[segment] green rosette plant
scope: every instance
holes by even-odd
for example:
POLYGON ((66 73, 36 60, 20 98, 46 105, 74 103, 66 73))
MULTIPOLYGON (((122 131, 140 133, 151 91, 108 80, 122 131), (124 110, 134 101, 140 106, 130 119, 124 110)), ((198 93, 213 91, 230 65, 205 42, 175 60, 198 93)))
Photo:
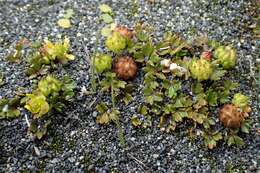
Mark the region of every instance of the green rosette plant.
POLYGON ((240 93, 236 93, 233 98, 232 101, 233 104, 238 107, 242 108, 243 110, 248 106, 248 102, 249 98, 246 96, 240 93))
POLYGON ((96 73, 103 73, 103 72, 111 69, 112 67, 112 57, 108 55, 97 55, 95 58, 95 63, 94 63, 96 71, 98 72, 96 73))
POLYGON ((39 80, 38 87, 38 88, 40 91, 44 96, 48 96, 50 94, 55 92, 59 92, 61 89, 62 83, 57 79, 51 75, 48 75, 48 76, 40 81, 39 80))
POLYGON ((116 53, 120 53, 126 46, 127 45, 125 37, 123 36, 118 32, 113 32, 112 35, 110 35, 107 39, 105 43, 108 49, 113 52, 116 53))
POLYGON ((234 67, 236 63, 237 59, 236 52, 236 50, 229 46, 220 46, 214 51, 214 55, 217 60, 222 66, 225 69, 229 69, 234 67))
POLYGON ((190 71, 193 78, 199 80, 199 81, 208 80, 211 76, 213 72, 213 68, 210 62, 204 59, 194 60, 196 59, 192 60, 189 66, 190 71))
POLYGON ((47 101, 46 102, 46 97, 41 93, 34 93, 32 94, 26 94, 26 103, 24 107, 28 110, 33 114, 33 118, 39 118, 48 113, 50 108, 50 107, 47 101))
POLYGON ((53 43, 48 40, 45 40, 45 44, 43 46, 42 51, 44 58, 51 60, 57 60, 63 64, 67 63, 67 62, 75 59, 75 56, 69 53, 68 53, 70 49, 70 42, 68 38, 66 36, 63 42, 59 42, 53 43))

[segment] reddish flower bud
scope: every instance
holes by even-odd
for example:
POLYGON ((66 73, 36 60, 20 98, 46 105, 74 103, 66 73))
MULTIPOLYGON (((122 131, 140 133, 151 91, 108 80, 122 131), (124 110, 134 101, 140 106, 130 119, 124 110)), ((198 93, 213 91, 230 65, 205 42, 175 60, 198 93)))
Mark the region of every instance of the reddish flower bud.
POLYGON ((212 57, 212 55, 213 55, 211 51, 204 51, 201 56, 201 58, 202 58, 206 60, 211 61, 212 57))

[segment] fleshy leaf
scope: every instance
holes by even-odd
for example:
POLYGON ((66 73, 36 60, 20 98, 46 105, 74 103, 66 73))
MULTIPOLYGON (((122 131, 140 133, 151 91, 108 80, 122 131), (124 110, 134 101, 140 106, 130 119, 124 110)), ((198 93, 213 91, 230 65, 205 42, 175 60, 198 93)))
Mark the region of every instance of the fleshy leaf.
POLYGON ((101 11, 101 12, 106 13, 112 13, 112 11, 111 7, 105 4, 101 4, 99 7, 101 11))
POLYGON ((102 13, 101 18, 104 22, 108 24, 113 22, 113 17, 112 19, 111 15, 107 14, 103 14, 102 13))
POLYGON ((58 23, 59 26, 66 29, 71 27, 71 23, 69 19, 64 19, 66 18, 62 19, 59 19, 57 23, 58 23))

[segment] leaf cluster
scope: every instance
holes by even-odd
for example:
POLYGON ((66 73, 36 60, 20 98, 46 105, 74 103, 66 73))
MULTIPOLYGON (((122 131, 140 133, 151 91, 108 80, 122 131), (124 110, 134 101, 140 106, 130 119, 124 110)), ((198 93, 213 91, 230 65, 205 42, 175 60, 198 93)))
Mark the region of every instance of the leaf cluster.
POLYGON ((99 124, 107 124, 111 122, 112 121, 116 123, 119 119, 119 114, 120 114, 119 110, 115 109, 111 109, 111 111, 106 104, 102 102, 100 103, 96 106, 97 111, 101 114, 98 116, 97 117, 96 122, 99 124))
POLYGON ((23 49, 27 44, 28 46, 28 40, 24 38, 20 40, 15 44, 14 51, 10 53, 7 57, 7 60, 11 62, 17 63, 20 62, 21 59, 23 54, 23 49))
POLYGON ((113 10, 109 6, 105 4, 101 4, 99 7, 100 11, 101 11, 101 15, 100 18, 106 25, 102 28, 101 33, 102 36, 106 37, 110 36, 112 32, 116 25, 115 25, 113 17, 114 17, 113 10))
POLYGON ((57 110, 57 111, 61 111, 64 106, 65 108, 65 106, 64 102, 68 101, 72 101, 71 100, 74 94, 75 85, 74 81, 67 76, 64 77, 62 81, 58 80, 57 78, 52 75, 49 75, 38 82, 38 88, 34 90, 32 94, 26 94, 26 97, 21 101, 25 104, 25 108, 30 111, 33 115, 34 118, 39 118, 46 114, 53 108, 57 110))
POLYGON ((18 108, 18 107, 20 103, 20 98, 18 97, 14 97, 16 98, 6 99, 0 99, 0 119, 11 119, 19 117, 20 113, 19 109, 18 108))
MULTIPOLYGON (((199 38, 193 42, 188 41, 182 38, 178 34, 166 33, 163 39, 159 42, 154 38, 150 28, 138 23, 130 34, 130 29, 126 28, 115 28, 112 9, 108 6, 104 4, 100 6, 101 13, 101 18, 106 25, 101 32, 103 36, 108 37, 106 41, 106 47, 117 56, 126 55, 132 57, 142 69, 144 76, 142 88, 144 103, 138 108, 138 114, 134 114, 131 119, 133 126, 138 127, 151 127, 153 118, 160 118, 158 126, 161 130, 168 132, 176 130, 177 126, 185 121, 193 125, 191 132, 196 128, 203 129, 201 134, 196 135, 202 137, 206 146, 211 150, 218 145, 216 144, 230 135, 224 134, 222 130, 216 130, 216 116, 211 114, 211 110, 217 107, 231 102, 231 96, 233 92, 239 85, 231 81, 222 80, 229 70, 224 70, 222 66, 214 55, 214 49, 218 48, 221 44, 215 41, 211 41, 206 37, 199 38), (192 63, 199 60, 201 63, 192 63), (200 59, 195 57, 200 54, 200 59), (205 74, 202 78, 199 77, 205 74), (194 70, 191 69, 192 65, 194 70)), ((123 93, 126 95, 122 100, 128 104, 128 100, 133 99, 129 93, 124 93, 127 83, 117 79, 115 73, 109 72, 99 75, 103 79, 100 81, 101 91, 107 91, 111 93, 112 108, 110 109, 102 102, 96 107, 100 114, 97 118, 97 123, 102 124, 107 124, 112 121, 119 120, 119 113, 115 103, 116 98, 123 93)), ((241 132, 248 132, 250 124, 246 124, 241 127, 241 132)), ((237 102, 243 105, 248 102, 240 96, 237 102)))
POLYGON ((47 132, 46 128, 50 122, 49 123, 48 117, 51 116, 51 112, 54 108, 57 111, 62 112, 62 110, 65 106, 66 102, 71 101, 74 95, 75 83, 74 81, 67 76, 64 76, 63 80, 58 80, 55 76, 51 75, 48 75, 48 76, 44 78, 38 82, 38 87, 30 94, 26 94, 26 95, 21 101, 21 102, 28 111, 32 113, 33 119, 34 117, 33 123, 39 123, 41 124, 40 120, 42 119, 43 120, 47 119, 48 123, 44 125, 39 127, 39 129, 35 128, 39 126, 35 126, 30 127, 31 132, 35 134, 39 139, 47 132))
POLYGON ((46 66, 55 67, 55 63, 67 64, 69 60, 70 61, 75 59, 75 55, 70 54, 70 43, 69 38, 65 37, 64 41, 59 41, 54 43, 48 40, 44 41, 43 45, 39 46, 37 46, 35 52, 34 50, 28 58, 28 62, 29 66, 25 73, 28 75, 33 75, 43 71, 46 69, 46 66))

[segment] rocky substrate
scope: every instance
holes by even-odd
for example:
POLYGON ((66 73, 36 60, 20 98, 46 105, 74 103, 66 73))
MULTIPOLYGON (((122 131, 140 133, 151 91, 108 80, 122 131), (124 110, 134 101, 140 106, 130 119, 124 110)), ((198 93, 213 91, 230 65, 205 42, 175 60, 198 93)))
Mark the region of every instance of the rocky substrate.
MULTIPOLYGON (((100 0, 40 0, 36 1, 27 0, 0 1, 0 72, 4 73, 6 84, 0 88, 0 98, 12 97, 20 86, 25 91, 30 91, 33 83, 24 73, 26 66, 25 60, 18 64, 10 63, 4 59, 11 51, 16 41, 22 38, 26 38, 31 41, 42 41, 45 37, 55 40, 64 35, 68 36, 72 43, 72 52, 78 57, 66 67, 58 69, 58 75, 69 73, 77 83, 77 88, 75 101, 66 107, 63 114, 53 114, 53 122, 46 137, 40 141, 35 140, 27 134, 27 125, 24 116, 25 112, 16 120, 0 120, 0 172, 35 172, 39 171, 48 172, 122 172, 224 172, 228 170, 251 172, 260 171, 260 127, 259 123, 260 113, 259 92, 253 82, 255 67, 259 57, 260 43, 254 36, 248 26, 254 23, 250 12, 255 2, 246 0, 200 0, 163 0, 152 2, 145 0, 141 0, 139 5, 133 4, 134 1, 100 0), (107 97, 102 94, 82 96, 80 92, 82 87, 90 88, 90 77, 89 66, 85 49, 91 53, 95 50, 96 32, 100 30, 98 23, 99 11, 98 6, 102 3, 106 3, 114 9, 117 23, 132 27, 137 20, 153 26, 155 32, 154 36, 160 38, 165 31, 179 32, 182 36, 188 39, 200 34, 207 34, 210 38, 233 45, 237 50, 239 58, 239 64, 233 71, 229 78, 240 83, 239 90, 251 98, 250 104, 253 110, 251 117, 254 122, 250 134, 242 136, 247 144, 243 149, 228 146, 221 143, 216 149, 208 150, 204 145, 202 139, 192 141, 187 137, 185 124, 179 127, 175 132, 167 134, 162 132, 153 123, 153 128, 139 129, 132 127, 130 118, 135 113, 138 106, 142 104, 141 91, 142 75, 139 71, 137 79, 133 82, 136 87, 134 96, 135 100, 128 106, 121 105, 121 120, 125 134, 127 149, 122 149, 118 142, 116 126, 112 124, 107 126, 99 126, 95 121, 97 114, 92 105, 107 97), (66 8, 73 9, 72 27, 68 29, 62 29, 57 25, 57 21, 66 8)), ((98 50, 103 50, 104 46, 100 46, 98 50)))

